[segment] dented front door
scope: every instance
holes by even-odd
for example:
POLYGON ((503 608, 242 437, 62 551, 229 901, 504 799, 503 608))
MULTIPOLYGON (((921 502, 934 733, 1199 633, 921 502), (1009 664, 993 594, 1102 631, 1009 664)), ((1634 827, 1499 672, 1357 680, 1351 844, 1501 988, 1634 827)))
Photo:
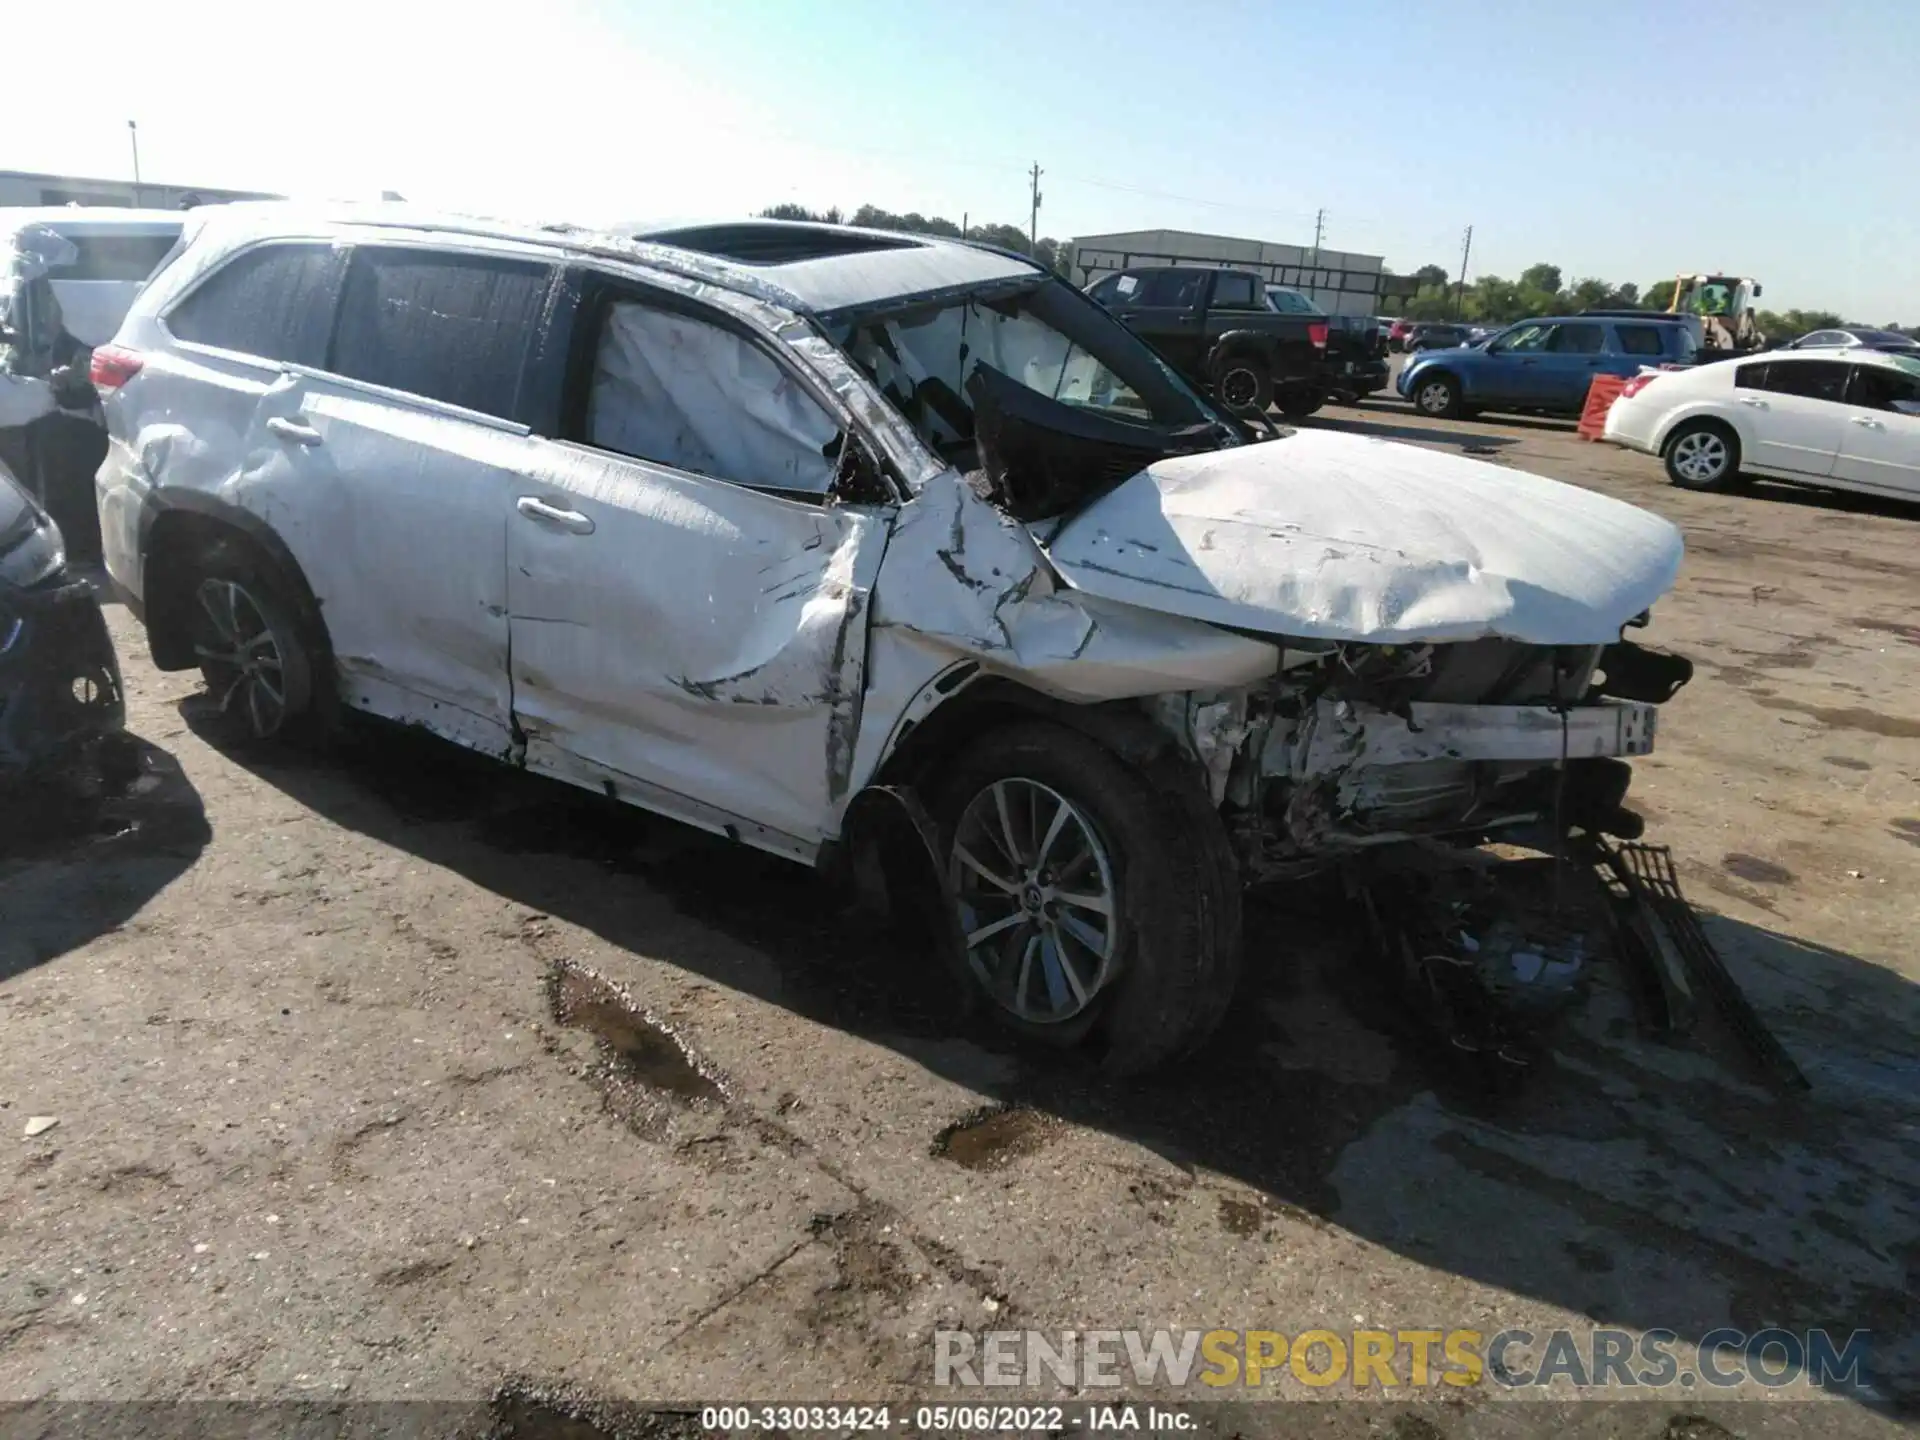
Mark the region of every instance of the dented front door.
POLYGON ((883 512, 793 499, 566 442, 549 442, 542 480, 518 496, 508 520, 508 591, 513 712, 525 739, 526 763, 781 853, 809 857, 844 801, 864 686, 867 602, 887 533, 883 512))

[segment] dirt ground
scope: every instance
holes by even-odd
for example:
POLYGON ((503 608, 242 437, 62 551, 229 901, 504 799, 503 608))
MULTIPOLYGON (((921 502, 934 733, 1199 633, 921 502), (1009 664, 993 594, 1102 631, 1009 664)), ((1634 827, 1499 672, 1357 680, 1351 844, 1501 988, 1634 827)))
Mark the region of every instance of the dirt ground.
MULTIPOLYGON (((1655 461, 1584 443, 1559 421, 1430 424, 1378 402, 1309 423, 1478 455, 1646 504, 1686 528, 1685 570, 1649 636, 1696 659, 1697 680, 1663 711, 1658 754, 1638 764, 1634 795, 1739 981, 1813 1084, 1800 1099, 1770 1091, 1711 1025, 1695 1044, 1646 1039, 1609 972, 1517 1095, 1493 1101, 1351 978, 1352 937, 1298 901, 1267 901, 1250 916, 1250 975, 1227 1032, 1203 1064, 1152 1084, 1110 1086, 1070 1060, 1037 1060, 954 1026, 923 953, 849 922, 808 873, 405 736, 358 738, 321 757, 213 746, 194 678, 154 672, 134 621, 109 611, 152 778, 99 825, 57 833, 0 818, 0 1121, 15 1139, 0 1211, 0 1398, 493 1401, 496 1434, 578 1434, 511 1388, 610 1400, 895 1399, 929 1395, 936 1327, 1465 1328, 1866 1328, 1882 1395, 1920 1393, 1920 690, 1920 510, 1772 488, 1705 497, 1669 488, 1655 461)), ((1620 1411, 1570 1406, 1552 1422, 1563 1433, 1671 1436, 1892 1432, 1896 1422, 1870 1403, 1715 1404, 1670 1392, 1620 1411)), ((1535 1431, 1492 1385, 1412 1415, 1408 1398, 1322 1409, 1315 1432, 1439 1437, 1535 1431)), ((1301 1406, 1241 1406, 1231 1429, 1295 1434, 1301 1406)))

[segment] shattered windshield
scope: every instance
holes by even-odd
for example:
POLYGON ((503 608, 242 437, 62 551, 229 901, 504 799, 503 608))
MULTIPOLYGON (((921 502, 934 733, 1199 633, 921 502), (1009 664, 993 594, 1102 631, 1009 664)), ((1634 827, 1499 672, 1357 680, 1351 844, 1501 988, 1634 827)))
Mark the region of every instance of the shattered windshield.
POLYGON ((834 338, 936 452, 964 466, 976 436, 969 381, 983 366, 1064 407, 1146 427, 1176 429, 1214 421, 1206 403, 1117 321, 1064 286, 1044 283, 1012 291, 992 289, 936 304, 874 312, 850 318, 834 329, 834 338))

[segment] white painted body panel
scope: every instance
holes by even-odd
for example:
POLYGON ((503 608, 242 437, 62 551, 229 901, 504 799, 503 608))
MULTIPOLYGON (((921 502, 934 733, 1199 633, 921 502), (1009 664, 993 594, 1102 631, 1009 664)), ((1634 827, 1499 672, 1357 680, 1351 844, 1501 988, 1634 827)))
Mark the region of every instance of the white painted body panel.
POLYGON ((1159 462, 1071 519, 1049 546, 1049 556, 1068 583, 1091 594, 1201 620, 1283 636, 1369 643, 1442 642, 1497 636, 1540 645, 1606 644, 1672 585, 1683 552, 1679 530, 1658 516, 1592 492, 1502 467, 1383 441, 1304 430, 1273 442, 1159 462))

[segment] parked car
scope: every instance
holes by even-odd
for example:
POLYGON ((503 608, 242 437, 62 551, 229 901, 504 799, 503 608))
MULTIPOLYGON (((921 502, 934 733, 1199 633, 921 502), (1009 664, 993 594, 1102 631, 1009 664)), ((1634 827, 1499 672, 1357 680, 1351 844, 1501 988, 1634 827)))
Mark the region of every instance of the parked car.
POLYGON ((1909 499, 1920 499, 1920 358, 1862 347, 1802 354, 1783 350, 1748 359, 1730 360, 1631 380, 1609 412, 1604 438, 1663 458, 1672 483, 1689 489, 1716 490, 1732 486, 1743 474, 1909 499))
POLYGON ((1861 347, 1898 353, 1920 353, 1920 340, 1896 331, 1851 327, 1810 332, 1781 348, 1796 350, 1844 347, 1861 347))
POLYGON ((0 211, 0 379, 45 388, 49 399, 29 420, 0 419, 0 460, 53 514, 75 555, 89 559, 99 554, 92 482, 106 445, 95 397, 87 382, 88 350, 112 336, 142 283, 176 243, 186 220, 181 213, 74 207, 0 211))
POLYGON ((1271 284, 1265 287, 1269 303, 1277 313, 1316 316, 1328 324, 1328 340, 1319 368, 1321 385, 1328 397, 1341 403, 1353 403, 1387 386, 1390 378, 1384 332, 1379 321, 1373 317, 1329 316, 1299 290, 1271 284))
POLYGON ((113 344, 93 353, 113 443, 98 483, 108 571, 164 670, 199 668, 237 733, 251 744, 322 723, 336 705, 383 716, 793 860, 827 866, 861 854, 874 809, 907 815, 968 993, 1020 1035, 1096 1045, 1122 1071, 1191 1051, 1222 1017, 1240 964, 1240 886, 1418 836, 1476 837, 1551 817, 1589 827, 1615 824, 1629 757, 1651 747, 1654 697, 1633 693, 1624 634, 1673 583, 1682 543, 1667 521, 1593 492, 1471 460, 1334 432, 1299 431, 1258 444, 1100 306, 1025 257, 968 244, 838 226, 749 222, 622 237, 415 216, 231 206, 143 291, 113 344))
POLYGON ((1449 348, 1467 344, 1471 334, 1469 327, 1458 324, 1434 323, 1423 323, 1412 326, 1405 339, 1405 348, 1409 353, 1430 349, 1449 348))
POLYGON ((1262 279, 1249 272, 1191 267, 1139 267, 1108 276, 1089 287, 1087 293, 1161 354, 1185 379, 1207 390, 1230 409, 1263 414, 1276 403, 1287 416, 1300 418, 1320 408, 1329 397, 1324 371, 1329 343, 1327 318, 1314 307, 1302 314, 1274 310, 1262 279))
POLYGON ((68 572, 63 540, 57 524, 4 466, 0 466, 0 815, 11 815, 9 793, 31 784, 91 786, 118 775, 132 756, 124 747, 124 707, 117 658, 92 585, 68 572))
POLYGON ((1435 417, 1461 417, 1483 408, 1578 416, 1596 374, 1636 375, 1642 367, 1691 363, 1695 352, 1691 335, 1686 326, 1662 322, 1586 317, 1548 317, 1517 322, 1479 346, 1423 352, 1404 366, 1397 380, 1397 392, 1423 413, 1435 417))

